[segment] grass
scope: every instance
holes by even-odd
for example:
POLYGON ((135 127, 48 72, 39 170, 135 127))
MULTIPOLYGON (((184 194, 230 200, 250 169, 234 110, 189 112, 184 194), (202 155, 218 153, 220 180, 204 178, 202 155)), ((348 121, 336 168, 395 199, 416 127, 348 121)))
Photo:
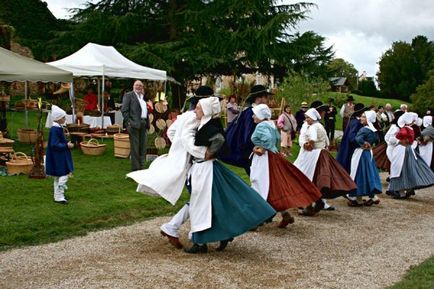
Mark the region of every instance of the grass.
POLYGON ((434 288, 434 257, 431 257, 421 264, 412 268, 403 279, 403 280, 392 286, 387 289, 430 289, 434 288))

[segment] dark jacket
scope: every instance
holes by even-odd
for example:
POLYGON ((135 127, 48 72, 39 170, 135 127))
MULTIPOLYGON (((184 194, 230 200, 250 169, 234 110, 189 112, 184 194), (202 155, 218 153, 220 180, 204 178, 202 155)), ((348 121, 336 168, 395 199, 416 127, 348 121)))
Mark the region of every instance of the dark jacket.
MULTIPOLYGON (((123 98, 121 111, 124 121, 124 125, 127 127, 129 124, 132 128, 136 128, 136 129, 140 128, 141 118, 141 114, 142 112, 140 104, 134 91, 129 91, 131 92, 126 93, 123 98)), ((147 128, 149 129, 150 124, 148 120, 147 123, 147 128)), ((148 114, 149 116, 149 112, 148 110, 148 114)))
POLYGON ((73 164, 72 160, 71 153, 67 145, 67 141, 65 137, 63 132, 63 128, 55 126, 52 126, 49 133, 48 144, 46 152, 46 174, 52 176, 56 176, 58 177, 67 175, 73 171, 73 164))

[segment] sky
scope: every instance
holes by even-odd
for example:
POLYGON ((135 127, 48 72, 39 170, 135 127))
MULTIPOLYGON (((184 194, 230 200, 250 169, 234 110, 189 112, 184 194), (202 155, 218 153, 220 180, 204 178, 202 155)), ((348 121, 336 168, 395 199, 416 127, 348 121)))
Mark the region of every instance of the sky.
MULTIPOLYGON (((298 31, 303 32, 311 30, 326 38, 325 43, 328 47, 333 45, 336 57, 340 57, 353 64, 360 74, 364 71, 370 76, 374 76, 378 70, 378 62, 382 54, 391 47, 393 42, 398 41, 410 42, 416 35, 423 35, 434 41, 434 2, 430 0, 310 0, 318 6, 311 9, 308 19, 299 24, 298 31)), ((58 18, 69 18, 70 16, 66 8, 75 8, 80 7, 89 0, 45 0, 52 13, 58 18)), ((295 3, 301 1, 282 0, 281 3, 295 3)))

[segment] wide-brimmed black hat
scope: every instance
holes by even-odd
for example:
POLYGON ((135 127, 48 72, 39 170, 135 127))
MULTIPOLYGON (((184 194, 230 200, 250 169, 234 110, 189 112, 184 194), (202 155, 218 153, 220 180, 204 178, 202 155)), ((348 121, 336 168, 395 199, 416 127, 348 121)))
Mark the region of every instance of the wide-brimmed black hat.
POLYGON ((345 101, 354 101, 354 99, 352 95, 347 95, 347 100, 345 101))
POLYGON ((323 105, 323 103, 321 101, 317 100, 315 101, 313 101, 310 106, 310 108, 317 108, 323 105))
POLYGON ((354 106, 354 111, 352 115, 354 117, 358 117, 362 115, 362 113, 370 109, 367 107, 362 103, 356 103, 354 106))
POLYGON ((202 98, 214 96, 214 92, 212 88, 208 86, 199 86, 195 92, 193 97, 200 98, 202 98))
POLYGON ((251 88, 250 93, 247 97, 246 100, 246 102, 251 103, 253 103, 256 98, 270 95, 274 95, 273 93, 269 92, 268 91, 263 85, 256 85, 251 88))

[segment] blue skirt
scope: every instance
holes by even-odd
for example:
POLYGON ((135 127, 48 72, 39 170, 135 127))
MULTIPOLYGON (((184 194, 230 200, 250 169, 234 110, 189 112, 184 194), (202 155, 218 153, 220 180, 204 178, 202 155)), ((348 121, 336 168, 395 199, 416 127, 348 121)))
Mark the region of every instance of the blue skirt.
POLYGON ((354 180, 357 186, 357 190, 349 194, 351 197, 355 197, 366 196, 372 197, 376 194, 382 193, 382 189, 381 182, 378 170, 376 164, 375 160, 372 156, 370 150, 363 150, 358 166, 356 176, 354 180))
POLYGON ((199 232, 192 233, 192 242, 201 244, 225 240, 238 236, 259 225, 276 214, 276 212, 258 193, 249 186, 237 175, 231 171, 218 161, 213 161, 212 207, 212 228, 199 232))
POLYGON ((421 157, 417 155, 417 160, 414 156, 411 146, 407 146, 406 148, 403 166, 400 176, 397 178, 391 178, 390 182, 390 186, 389 190, 394 191, 417 189, 425 188, 434 185, 434 174, 430 167, 425 162, 421 157))

